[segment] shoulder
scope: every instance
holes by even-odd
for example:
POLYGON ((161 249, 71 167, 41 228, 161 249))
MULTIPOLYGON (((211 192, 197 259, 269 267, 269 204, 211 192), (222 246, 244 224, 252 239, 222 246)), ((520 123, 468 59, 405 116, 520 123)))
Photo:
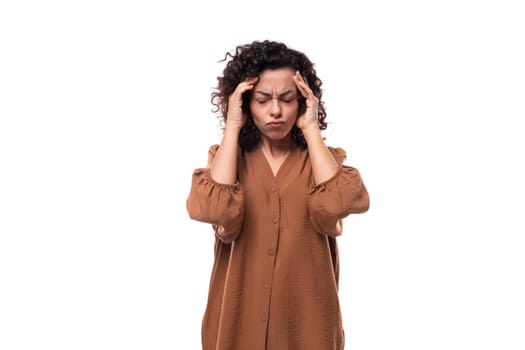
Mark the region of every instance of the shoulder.
POLYGON ((219 145, 218 144, 214 144, 210 146, 208 151, 208 155, 212 157, 215 156, 216 153, 219 147, 219 145))
MULTIPOLYGON (((213 158, 217 152, 220 146, 218 145, 220 144, 214 144, 210 146, 208 151, 208 155, 213 158)), ((239 154, 242 155, 243 153, 247 153, 253 151, 253 149, 250 151, 242 151, 242 150, 239 146, 238 151, 239 149, 239 154)))
POLYGON ((215 144, 213 145, 211 145, 208 150, 208 155, 207 168, 210 168, 212 162, 219 147, 219 145, 215 144))
POLYGON ((329 150, 337 162, 337 163, 342 164, 346 159, 346 152, 343 148, 337 147, 327 146, 329 150))

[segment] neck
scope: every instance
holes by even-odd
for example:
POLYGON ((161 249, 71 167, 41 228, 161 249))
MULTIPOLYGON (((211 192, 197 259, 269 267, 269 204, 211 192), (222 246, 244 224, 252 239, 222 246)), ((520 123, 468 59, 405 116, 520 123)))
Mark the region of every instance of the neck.
POLYGON ((260 146, 263 151, 264 152, 269 155, 277 157, 282 156, 286 156, 295 146, 290 134, 289 136, 281 140, 270 140, 264 137, 261 138, 261 142, 260 146))

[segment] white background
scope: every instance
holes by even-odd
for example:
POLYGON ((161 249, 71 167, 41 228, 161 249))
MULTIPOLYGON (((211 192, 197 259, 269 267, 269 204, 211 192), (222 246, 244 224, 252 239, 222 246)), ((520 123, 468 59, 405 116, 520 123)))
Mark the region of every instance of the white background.
POLYGON ((238 1, 196 2, 177 5, 169 1, 105 1, 2 1, 0 13, 0 349, 200 349, 200 324, 206 301, 213 251, 213 235, 208 225, 190 221, 184 208, 193 169, 205 165, 208 146, 221 140, 209 97, 224 66, 219 60, 237 45, 267 38, 280 41, 309 55, 322 79, 330 126, 325 134, 328 144, 346 148, 349 164, 359 169, 371 194, 369 213, 348 217, 339 245, 341 260, 340 295, 348 350, 415 349, 525 349, 525 254, 523 138, 525 110, 525 14, 518 1, 349 1, 344 6, 322 2, 238 1))

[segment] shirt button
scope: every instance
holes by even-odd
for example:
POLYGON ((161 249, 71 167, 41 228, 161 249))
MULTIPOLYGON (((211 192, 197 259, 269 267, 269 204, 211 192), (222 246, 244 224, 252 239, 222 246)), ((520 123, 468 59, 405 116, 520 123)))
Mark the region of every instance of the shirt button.
POLYGON ((264 283, 264 288, 267 289, 269 288, 269 283, 264 283))
POLYGON ((272 187, 272 190, 271 188, 272 192, 276 192, 277 190, 277 188, 276 187, 272 187))
POLYGON ((266 322, 267 320, 266 316, 262 316, 261 319, 262 322, 266 322))
POLYGON ((273 224, 277 224, 278 221, 277 218, 273 218, 272 220, 273 224))
POLYGON ((273 249, 269 249, 268 251, 268 255, 270 256, 274 256, 274 250, 273 249))

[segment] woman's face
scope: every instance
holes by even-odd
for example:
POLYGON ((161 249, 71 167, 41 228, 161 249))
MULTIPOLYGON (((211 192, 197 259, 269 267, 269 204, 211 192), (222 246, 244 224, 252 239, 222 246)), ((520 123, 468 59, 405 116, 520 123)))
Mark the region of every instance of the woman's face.
POLYGON ((260 73, 258 81, 253 90, 250 102, 250 109, 254 123, 264 137, 270 140, 281 140, 290 134, 290 132, 297 120, 299 108, 298 93, 297 87, 293 79, 294 71, 290 68, 281 68, 277 69, 267 69, 260 73))

